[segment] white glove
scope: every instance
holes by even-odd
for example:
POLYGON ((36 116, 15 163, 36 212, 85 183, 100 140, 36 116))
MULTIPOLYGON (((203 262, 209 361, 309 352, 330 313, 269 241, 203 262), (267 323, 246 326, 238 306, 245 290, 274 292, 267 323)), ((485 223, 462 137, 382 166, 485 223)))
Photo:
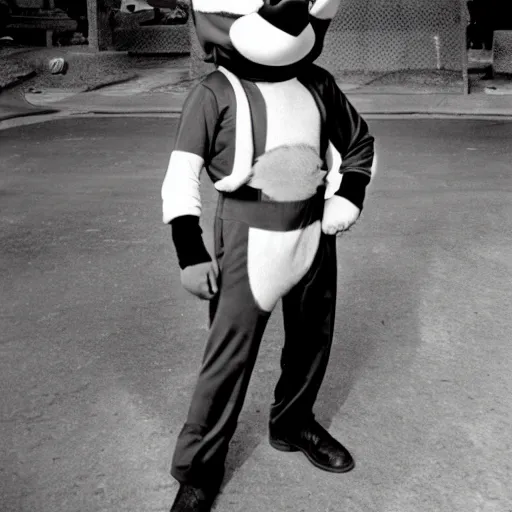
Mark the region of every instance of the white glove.
POLYGON ((335 194, 334 196, 326 200, 324 210, 322 222, 322 231, 328 235, 335 235, 340 232, 345 231, 356 222, 360 214, 360 209, 348 200, 335 194))

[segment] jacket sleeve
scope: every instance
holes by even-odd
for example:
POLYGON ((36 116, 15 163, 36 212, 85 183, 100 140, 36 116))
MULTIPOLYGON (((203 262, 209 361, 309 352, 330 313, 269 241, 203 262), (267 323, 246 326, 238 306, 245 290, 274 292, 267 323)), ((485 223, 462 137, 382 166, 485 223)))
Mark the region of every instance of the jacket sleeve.
POLYGON ((342 174, 340 186, 335 194, 349 200, 362 210, 367 185, 371 182, 374 160, 374 137, 369 133, 369 129, 367 124, 337 85, 333 77, 329 75, 326 94, 327 124, 329 140, 341 156, 341 165, 338 171, 342 174))
POLYGON ((161 190, 163 213, 163 222, 172 226, 172 236, 181 268, 212 260, 204 245, 199 221, 201 213, 200 182, 201 171, 208 160, 218 118, 218 109, 215 95, 208 87, 201 83, 194 88, 185 101, 180 120, 175 146, 171 154, 168 167, 161 190))

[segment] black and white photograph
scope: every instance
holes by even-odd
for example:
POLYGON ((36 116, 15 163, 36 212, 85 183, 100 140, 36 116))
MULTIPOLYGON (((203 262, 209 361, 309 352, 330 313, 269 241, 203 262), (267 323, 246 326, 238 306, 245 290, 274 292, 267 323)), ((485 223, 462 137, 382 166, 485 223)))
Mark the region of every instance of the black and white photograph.
POLYGON ((0 0, 0 512, 512 512, 512 2, 499 0, 0 0))

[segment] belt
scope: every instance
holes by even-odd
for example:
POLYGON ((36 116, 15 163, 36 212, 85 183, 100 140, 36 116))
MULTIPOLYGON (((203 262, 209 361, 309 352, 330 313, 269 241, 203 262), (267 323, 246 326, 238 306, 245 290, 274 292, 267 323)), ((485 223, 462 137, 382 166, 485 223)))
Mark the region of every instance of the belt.
POLYGON ((323 212, 325 187, 319 187, 317 194, 309 199, 297 201, 277 202, 262 200, 260 191, 246 186, 240 193, 228 194, 220 194, 217 212, 217 216, 224 220, 232 220, 245 223, 252 227, 273 231, 290 231, 304 228, 322 218, 323 212))

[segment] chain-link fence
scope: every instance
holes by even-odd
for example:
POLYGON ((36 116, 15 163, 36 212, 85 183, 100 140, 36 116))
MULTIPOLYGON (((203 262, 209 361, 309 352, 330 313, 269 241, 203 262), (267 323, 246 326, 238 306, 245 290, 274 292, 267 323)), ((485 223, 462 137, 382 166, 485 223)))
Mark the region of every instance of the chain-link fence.
MULTIPOLYGON (((391 92, 396 92, 401 83, 419 92, 435 92, 439 89, 450 92, 462 92, 464 88, 464 76, 465 34, 467 22, 466 0, 341 0, 341 6, 328 32, 323 53, 317 62, 331 71, 341 80, 349 76, 348 81, 361 86, 373 84, 391 92), (386 75, 385 82, 378 81, 386 75)), ((201 63, 201 53, 193 34, 187 33, 187 25, 178 27, 117 27, 114 40, 116 49, 145 53, 178 52, 191 51, 191 72, 194 77, 211 68, 201 63)))
POLYGON ((165 8, 145 9, 151 5, 144 3, 134 4, 127 0, 121 4, 121 9, 113 10, 109 20, 113 34, 113 45, 116 50, 145 54, 172 53, 188 53, 190 49, 190 36, 187 24, 189 7, 188 3, 183 0, 179 0, 156 3, 169 6, 165 8), (137 6, 142 8, 136 11, 137 6))
POLYGON ((324 51, 320 62, 331 70, 392 71, 396 70, 433 69, 462 70, 463 56, 463 34, 466 28, 462 17, 464 1, 456 0, 342 0, 339 12, 331 25, 326 39, 324 51))
POLYGON ((148 54, 171 53, 178 54, 189 53, 190 49, 190 38, 188 26, 184 25, 162 25, 131 27, 121 27, 113 29, 113 39, 115 49, 119 51, 127 51, 133 53, 148 54))
POLYGON ((467 67, 465 63, 465 35, 467 23, 466 0, 341 0, 340 10, 332 23, 326 38, 324 50, 318 62, 327 68, 343 83, 353 86, 362 92, 411 92, 426 93, 445 92, 456 93, 467 92, 467 67))

